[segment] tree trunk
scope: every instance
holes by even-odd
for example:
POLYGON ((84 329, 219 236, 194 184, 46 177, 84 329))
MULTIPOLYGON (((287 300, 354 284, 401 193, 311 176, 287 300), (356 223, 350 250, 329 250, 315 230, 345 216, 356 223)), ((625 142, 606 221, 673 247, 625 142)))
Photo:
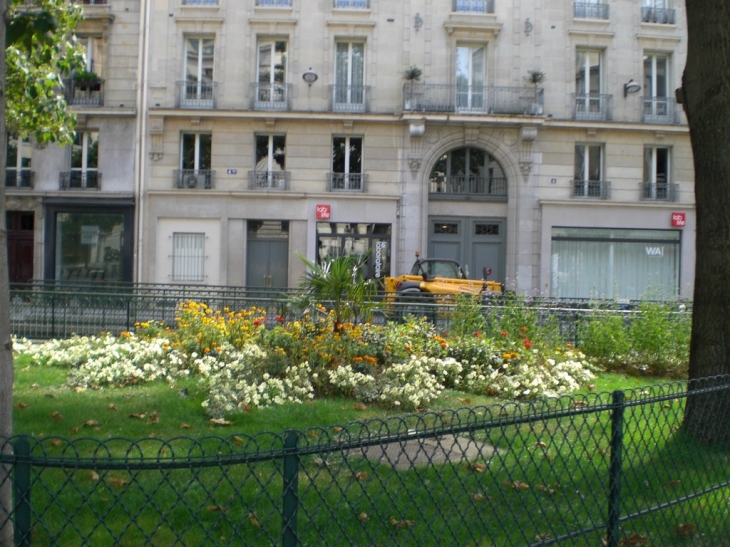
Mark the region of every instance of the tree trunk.
MULTIPOLYGON (((681 88, 678 92, 688 118, 694 159, 697 226, 696 235, 696 266, 689 374, 691 392, 704 385, 720 383, 717 379, 695 384, 694 380, 730 373, 730 103, 730 4, 725 0, 686 0, 688 27, 688 55, 681 88)), ((725 392, 692 395, 687 401, 684 426, 693 437, 709 442, 730 443, 730 393, 725 392)))

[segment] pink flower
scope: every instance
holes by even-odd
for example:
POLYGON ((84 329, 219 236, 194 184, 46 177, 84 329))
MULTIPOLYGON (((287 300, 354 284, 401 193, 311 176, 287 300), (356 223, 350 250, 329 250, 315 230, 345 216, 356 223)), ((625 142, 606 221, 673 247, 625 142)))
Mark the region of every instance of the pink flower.
POLYGON ((530 349, 532 346, 531 341, 526 339, 524 341, 524 346, 526 349, 530 349))

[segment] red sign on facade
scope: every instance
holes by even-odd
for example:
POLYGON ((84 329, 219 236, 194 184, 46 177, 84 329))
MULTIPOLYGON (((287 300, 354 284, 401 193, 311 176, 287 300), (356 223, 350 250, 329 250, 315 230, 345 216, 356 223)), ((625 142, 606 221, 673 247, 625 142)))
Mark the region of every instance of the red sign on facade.
POLYGON ((686 227, 686 213, 682 212, 673 212, 671 218, 671 225, 674 227, 686 227))
POLYGON ((331 205, 326 205, 321 204, 316 206, 316 219, 330 219, 331 213, 331 205))

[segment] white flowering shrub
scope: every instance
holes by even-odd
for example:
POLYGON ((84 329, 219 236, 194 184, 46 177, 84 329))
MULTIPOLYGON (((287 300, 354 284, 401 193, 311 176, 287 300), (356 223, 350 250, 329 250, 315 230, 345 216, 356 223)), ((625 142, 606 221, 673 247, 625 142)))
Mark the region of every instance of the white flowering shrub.
POLYGON ((438 397, 444 388, 435 375, 430 372, 431 367, 446 369, 447 367, 433 363, 439 359, 413 356, 410 361, 394 365, 384 370, 382 374, 379 401, 387 406, 407 410, 413 410, 426 407, 438 397))
POLYGON ((351 365, 338 366, 335 370, 328 372, 329 380, 330 384, 335 388, 334 393, 347 397, 352 397, 359 400, 366 401, 373 400, 377 395, 377 382, 373 375, 356 372, 351 365))

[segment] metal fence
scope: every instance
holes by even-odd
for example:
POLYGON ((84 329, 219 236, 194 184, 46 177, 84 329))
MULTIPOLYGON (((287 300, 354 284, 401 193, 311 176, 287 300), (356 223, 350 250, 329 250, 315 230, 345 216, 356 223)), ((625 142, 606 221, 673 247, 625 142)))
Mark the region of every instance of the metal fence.
MULTIPOLYGON (((192 546, 208 545, 357 546, 384 545, 534 546, 561 545, 601 546, 645 545, 710 547, 730 544, 727 503, 730 485, 729 446, 699 442, 682 426, 685 404, 730 396, 730 376, 690 385, 675 383, 641 389, 427 413, 297 431, 161 440, 35 438, 22 436, 0 441, 1 454, 10 442, 13 453, 0 456, 11 476, 0 474, 0 484, 11 479, 15 505, 10 515, 0 513, 0 527, 10 518, 15 527, 16 545, 169 545, 192 546)), ((713 416, 725 425, 730 416, 713 416)))
MULTIPOLYGON (((151 284, 48 282, 39 281, 33 283, 12 285, 11 290, 11 328, 14 335, 31 339, 65 338, 74 335, 91 335, 107 332, 118 334, 124 331, 133 331, 136 323, 154 321, 174 325, 177 307, 183 302, 193 300, 203 303, 214 309, 226 308, 237 310, 255 307, 265 311, 267 326, 277 325, 277 315, 290 320, 300 319, 302 312, 291 306, 290 297, 295 293, 294 289, 151 284)), ((529 306, 540 326, 552 322, 565 342, 578 343, 579 326, 599 308, 631 316, 638 302, 625 303, 619 306, 610 301, 603 302, 567 299, 530 298, 519 300, 520 305, 529 306)), ((380 302, 372 319, 375 324, 384 324, 388 321, 401 321, 410 315, 428 318, 438 329, 448 330, 454 310, 453 300, 439 300, 430 295, 400 296, 392 301, 385 293, 380 293, 380 302)), ((486 318, 498 317, 504 309, 510 297, 486 300, 483 309, 486 318)), ((676 306, 689 311, 689 304, 676 302, 676 306)))

